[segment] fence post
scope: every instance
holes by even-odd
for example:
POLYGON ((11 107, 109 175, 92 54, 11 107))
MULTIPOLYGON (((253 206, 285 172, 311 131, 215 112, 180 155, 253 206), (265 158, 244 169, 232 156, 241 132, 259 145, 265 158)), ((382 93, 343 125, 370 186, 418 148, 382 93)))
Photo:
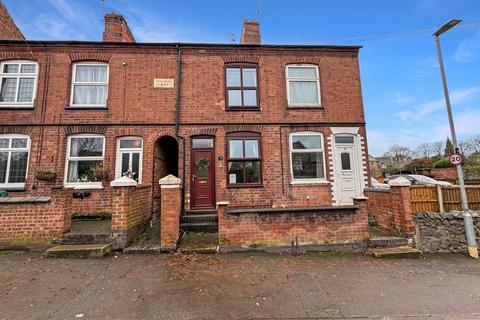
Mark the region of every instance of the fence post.
POLYGON ((437 185, 437 196, 439 207, 439 211, 440 213, 444 213, 443 195, 442 191, 442 187, 439 185, 437 185))

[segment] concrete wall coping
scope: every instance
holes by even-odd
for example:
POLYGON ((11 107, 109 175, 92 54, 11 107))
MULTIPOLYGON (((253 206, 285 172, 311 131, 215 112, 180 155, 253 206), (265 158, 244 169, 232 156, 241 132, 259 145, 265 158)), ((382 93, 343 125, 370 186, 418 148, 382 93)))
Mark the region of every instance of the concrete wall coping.
POLYGON ((360 207, 353 205, 344 205, 342 206, 331 206, 327 207, 322 206, 302 207, 293 207, 285 208, 281 207, 275 208, 249 208, 239 209, 241 208, 227 210, 228 214, 285 214, 294 213, 296 214, 322 212, 327 213, 330 211, 333 212, 349 210, 354 211, 360 207))
POLYGON ((160 184, 162 188, 169 188, 179 187, 181 184, 181 179, 170 174, 164 177, 159 180, 159 184, 160 184))
POLYGON ((116 179, 110 182, 110 186, 115 187, 135 186, 137 186, 137 181, 134 180, 126 176, 122 176, 122 177, 116 179))
POLYGON ((26 196, 24 197, 1 197, 0 199, 0 203, 3 204, 14 204, 33 203, 46 203, 50 202, 51 198, 50 196, 26 196))

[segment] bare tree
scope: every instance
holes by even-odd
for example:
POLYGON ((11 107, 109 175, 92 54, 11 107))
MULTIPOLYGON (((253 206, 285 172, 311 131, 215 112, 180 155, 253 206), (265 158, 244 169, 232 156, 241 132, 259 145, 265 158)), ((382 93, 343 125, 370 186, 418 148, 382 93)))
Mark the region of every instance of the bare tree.
POLYGON ((466 141, 466 142, 468 145, 468 152, 471 153, 480 153, 480 135, 475 135, 466 141))
POLYGON ((412 159, 413 155, 412 151, 407 147, 396 144, 391 146, 390 146, 389 150, 385 155, 385 156, 389 156, 391 157, 393 162, 395 163, 412 159))
POLYGON ((432 155, 435 156, 442 156, 444 151, 444 142, 441 141, 431 142, 432 151, 432 155))
POLYGON ((434 151, 431 143, 423 143, 419 145, 418 146, 415 152, 417 156, 418 157, 422 158, 431 157, 434 153, 434 151))

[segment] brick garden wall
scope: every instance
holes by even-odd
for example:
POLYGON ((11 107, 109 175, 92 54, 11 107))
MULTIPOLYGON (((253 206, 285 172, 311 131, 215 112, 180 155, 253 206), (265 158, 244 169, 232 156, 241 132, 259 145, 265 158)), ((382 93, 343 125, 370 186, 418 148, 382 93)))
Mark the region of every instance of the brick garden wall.
POLYGON ((41 196, 50 198, 49 202, 27 202, 25 198, 22 202, 20 198, 12 198, 8 201, 17 200, 20 202, 0 203, 0 241, 14 242, 33 241, 46 241, 62 235, 70 229, 71 223, 71 189, 53 189, 47 194, 41 196))
POLYGON ((219 238, 222 247, 288 246, 297 240, 299 245, 314 244, 320 244, 328 242, 340 242, 362 240, 368 237, 368 220, 365 201, 355 203, 359 208, 326 208, 314 210, 292 211, 273 211, 263 212, 255 209, 237 210, 228 210, 226 206, 219 206, 219 238))

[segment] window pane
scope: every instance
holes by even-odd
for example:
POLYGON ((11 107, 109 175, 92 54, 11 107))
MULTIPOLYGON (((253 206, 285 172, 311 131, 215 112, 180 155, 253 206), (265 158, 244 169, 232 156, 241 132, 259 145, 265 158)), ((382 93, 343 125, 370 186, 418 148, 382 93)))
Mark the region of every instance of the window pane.
POLYGON ((0 148, 8 148, 9 146, 9 139, 7 138, 0 138, 0 148))
POLYGON ((27 148, 27 139, 25 138, 13 138, 12 141, 12 148, 27 148))
POLYGON ((335 142, 338 143, 354 143, 354 140, 352 136, 336 136, 335 138, 335 142))
POLYGON ((317 81, 289 81, 289 95, 290 99, 289 103, 296 104, 318 104, 319 102, 318 98, 317 81))
POLYGON ((6 175, 8 156, 8 152, 0 152, 0 183, 5 183, 6 181, 6 175))
POLYGON ((192 140, 192 144, 193 148, 212 148, 214 147, 214 143, 213 138, 195 138, 192 140))
POLYGON ((83 157, 96 156, 101 157, 103 154, 103 138, 71 138, 70 156, 75 157, 83 157))
POLYGON ((124 176, 129 169, 130 168, 129 163, 129 153, 122 153, 121 156, 121 175, 124 176))
POLYGON ((243 183, 244 183, 243 176, 243 162, 229 162, 228 165, 228 180, 230 184, 243 183))
POLYGON ((292 163, 293 175, 294 179, 315 179, 324 177, 323 166, 323 152, 311 152, 309 153, 292 153, 292 163))
POLYGON ((22 64, 21 67, 21 73, 35 73, 36 71, 36 65, 34 64, 22 64))
POLYGON ((0 102, 14 102, 15 100, 15 96, 17 85, 17 78, 3 78, 2 80, 0 92, 0 102))
POLYGON ((142 148, 142 139, 138 138, 139 139, 121 139, 120 142, 120 148, 142 148))
POLYGON ((258 141, 259 140, 245 140, 245 157, 248 158, 259 158, 258 141))
POLYGON ((5 64, 3 69, 3 73, 18 73, 18 69, 19 65, 17 64, 5 64))
POLYGON ((321 146, 321 136, 319 135, 292 135, 292 145, 293 149, 297 150, 308 149, 322 149, 321 146))
POLYGON ((288 72, 288 77, 307 78, 317 78, 316 69, 315 67, 289 67, 287 68, 288 72))
POLYGON ((27 166, 28 154, 27 152, 11 152, 9 178, 8 183, 21 183, 25 182, 27 166))
POLYGON ((257 72, 256 68, 243 68, 242 70, 243 82, 243 86, 246 87, 256 87, 257 85, 257 72))
POLYGON ((260 161, 254 161, 252 162, 245 162, 246 182, 247 183, 259 183, 260 181, 260 161))
POLYGON ((33 100, 34 80, 34 78, 20 78, 19 83, 19 89, 17 101, 20 102, 32 102, 33 100))
POLYGON ((341 153, 341 162, 342 170, 351 170, 350 154, 348 153, 341 153))
POLYGON ((132 154, 132 171, 134 172, 134 176, 133 179, 137 181, 139 180, 139 168, 140 160, 139 162, 140 156, 141 155, 137 152, 133 153, 132 154))
POLYGON ((102 160, 86 161, 74 161, 70 160, 68 163, 67 182, 91 182, 96 181, 92 169, 96 166, 100 165, 104 162, 102 160))
POLYGON ((238 68, 227 68, 227 76, 226 74, 227 79, 226 84, 227 82, 227 87, 240 87, 241 85, 240 69, 238 68))
POLYGON ((242 106, 241 91, 242 90, 228 90, 228 105, 231 106, 242 106))
POLYGON ((243 140, 230 140, 229 143, 229 158, 242 158, 244 157, 243 150, 243 140))
POLYGON ((101 105, 105 105, 106 103, 107 89, 107 85, 74 85, 74 91, 73 104, 86 104, 101 105))
POLYGON ((75 81, 80 82, 106 82, 107 80, 107 66, 103 66, 81 65, 77 65, 76 68, 76 72, 75 81))
POLYGON ((244 106, 257 106, 257 91, 255 90, 245 90, 243 91, 244 97, 244 106))

